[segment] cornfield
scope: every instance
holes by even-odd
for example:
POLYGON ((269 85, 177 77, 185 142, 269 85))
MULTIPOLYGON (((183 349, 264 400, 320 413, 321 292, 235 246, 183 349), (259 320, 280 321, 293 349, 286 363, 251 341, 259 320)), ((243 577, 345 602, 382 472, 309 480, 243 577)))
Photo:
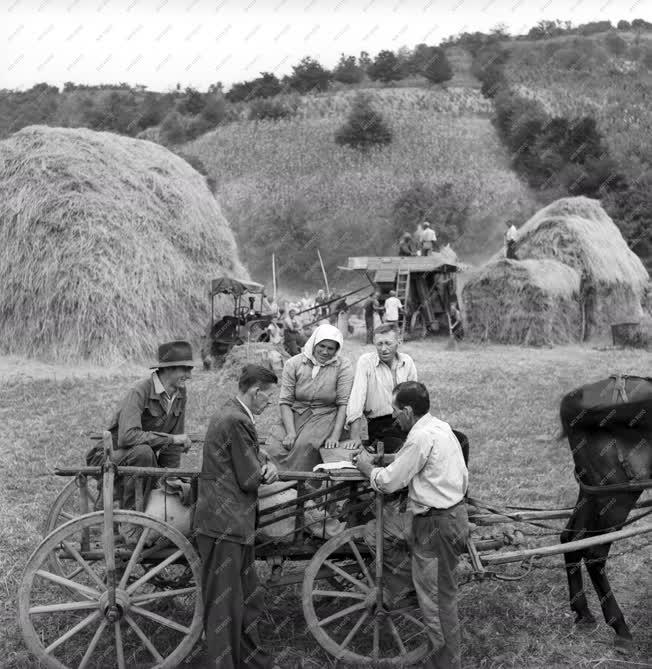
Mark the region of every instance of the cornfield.
MULTIPOLYGON (((390 250, 381 246, 391 222, 392 206, 400 193, 416 179, 432 185, 450 181, 471 203, 467 233, 453 248, 464 253, 489 253, 501 243, 505 217, 526 220, 534 209, 534 199, 508 166, 508 159, 488 119, 488 104, 475 89, 428 90, 404 88, 375 90, 370 94, 374 108, 384 116, 395 134, 392 143, 384 149, 365 154, 334 144, 334 132, 344 121, 349 108, 350 94, 341 93, 303 98, 298 115, 289 120, 256 122, 240 121, 228 124, 186 146, 183 150, 200 158, 217 184, 217 195, 238 240, 245 262, 251 221, 266 223, 260 218, 271 204, 286 205, 298 199, 306 203, 310 211, 310 227, 332 267, 345 263, 348 255, 381 254, 390 250)), ((267 279, 268 268, 248 267, 257 278, 267 279)))

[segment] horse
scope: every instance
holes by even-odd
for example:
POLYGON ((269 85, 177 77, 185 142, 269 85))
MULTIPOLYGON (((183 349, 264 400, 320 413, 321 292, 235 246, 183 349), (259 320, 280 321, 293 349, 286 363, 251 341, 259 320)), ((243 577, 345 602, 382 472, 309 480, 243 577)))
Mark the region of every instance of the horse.
MULTIPOLYGON (((621 529, 643 490, 652 486, 652 378, 616 375, 581 387, 565 395, 560 404, 561 438, 568 438, 575 466, 575 475, 580 487, 578 499, 567 525, 560 536, 562 543, 621 529)), ((590 625, 595 623, 584 593, 581 566, 583 561, 599 598, 605 620, 615 631, 615 646, 627 650, 633 646, 632 635, 608 581, 606 563, 611 543, 564 553, 571 608, 576 615, 575 624, 590 625)))

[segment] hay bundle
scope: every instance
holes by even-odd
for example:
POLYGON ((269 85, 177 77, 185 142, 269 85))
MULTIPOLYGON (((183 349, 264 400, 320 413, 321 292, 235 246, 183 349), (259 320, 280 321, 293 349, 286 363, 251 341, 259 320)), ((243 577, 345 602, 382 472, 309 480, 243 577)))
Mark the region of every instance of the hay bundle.
POLYGON ((642 315, 642 304, 649 279, 646 269, 638 256, 630 250, 617 227, 601 206, 599 202, 585 197, 576 197, 557 200, 538 212, 520 228, 516 246, 516 254, 519 259, 554 259, 576 270, 594 292, 592 313, 588 315, 594 332, 609 333, 611 324, 626 321, 639 321, 642 315))
POLYGON ((471 274, 462 291, 463 310, 466 316, 465 329, 471 339, 486 341, 495 341, 504 343, 541 345, 572 342, 578 339, 581 331, 581 311, 577 300, 580 283, 579 274, 568 266, 551 259, 517 261, 498 258, 471 274))
POLYGON ((192 338, 204 332, 209 316, 207 289, 210 279, 223 272, 247 279, 247 273, 239 262, 233 235, 203 177, 180 158, 157 144, 102 132, 30 126, 0 143, 0 342, 6 352, 46 356, 60 360, 87 358, 101 363, 133 358, 151 359, 157 342, 177 338, 192 338))

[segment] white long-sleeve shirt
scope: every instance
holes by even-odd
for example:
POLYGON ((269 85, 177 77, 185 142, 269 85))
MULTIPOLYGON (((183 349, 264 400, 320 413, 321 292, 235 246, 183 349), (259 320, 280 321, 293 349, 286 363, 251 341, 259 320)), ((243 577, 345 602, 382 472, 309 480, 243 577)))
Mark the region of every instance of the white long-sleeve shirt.
POLYGON ((370 476, 371 485, 377 492, 392 493, 408 486, 408 510, 415 514, 423 513, 432 507, 442 509, 449 508, 463 499, 468 487, 468 471, 465 465, 461 446, 448 424, 427 413, 417 421, 410 431, 403 446, 396 455, 394 462, 386 467, 372 469, 370 476))
POLYGON ((347 407, 347 425, 364 416, 368 418, 376 418, 392 414, 392 390, 396 384, 407 381, 417 381, 417 371, 411 356, 398 352, 391 367, 381 361, 376 351, 374 351, 361 355, 357 362, 353 384, 347 407))

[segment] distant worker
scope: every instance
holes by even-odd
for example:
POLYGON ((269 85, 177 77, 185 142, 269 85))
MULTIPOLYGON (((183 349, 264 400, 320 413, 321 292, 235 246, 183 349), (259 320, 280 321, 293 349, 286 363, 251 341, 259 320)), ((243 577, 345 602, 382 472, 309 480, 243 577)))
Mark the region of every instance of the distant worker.
POLYGON ((297 317, 297 310, 293 308, 289 310, 289 314, 285 318, 283 322, 284 330, 284 345, 288 353, 292 356, 297 355, 303 345, 302 325, 297 317))
POLYGON ((422 223, 418 223, 415 231, 413 237, 413 246, 415 255, 422 255, 422 240, 424 228, 422 223))
POLYGON ((516 252, 516 247, 517 229, 511 220, 507 220, 507 230, 505 234, 505 257, 508 259, 517 259, 516 252))
POLYGON ((414 255, 414 251, 411 234, 406 232, 401 237, 399 243, 399 249, 398 256, 410 256, 414 255))
POLYGON ((427 256, 433 252, 435 243, 437 238, 435 231, 431 227, 429 221, 424 221, 423 226, 423 231, 421 241, 422 255, 427 256))
POLYGON ((454 334, 455 339, 459 340, 463 339, 464 335, 461 313, 458 306, 456 302, 452 302, 450 309, 451 329, 453 336, 454 334))
POLYGON ((399 313, 403 308, 401 301, 397 298, 395 290, 391 290, 388 297, 385 301, 384 307, 385 309, 385 323, 397 329, 398 329, 399 313))
POLYGON ((329 316, 329 305, 326 303, 329 301, 324 291, 320 288, 315 299, 316 313, 316 318, 320 320, 323 319, 327 319, 329 316))
POLYGON ((377 326, 376 323, 375 318, 381 308, 379 299, 380 293, 376 290, 365 302, 364 307, 364 311, 366 334, 366 344, 373 344, 374 331, 377 326))

